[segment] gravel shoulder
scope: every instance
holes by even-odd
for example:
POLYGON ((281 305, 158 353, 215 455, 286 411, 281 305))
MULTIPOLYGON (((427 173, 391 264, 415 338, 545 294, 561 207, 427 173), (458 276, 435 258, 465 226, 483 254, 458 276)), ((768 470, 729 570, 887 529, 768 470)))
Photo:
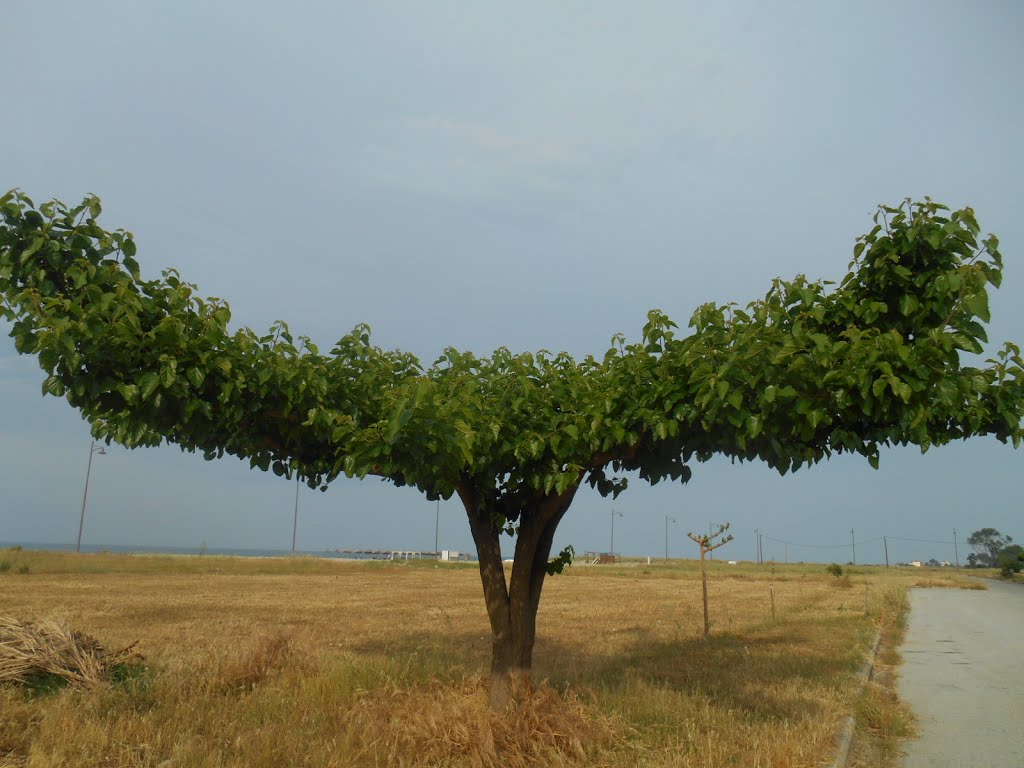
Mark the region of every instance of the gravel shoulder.
POLYGON ((901 652, 904 661, 898 684, 899 695, 910 704, 918 718, 919 738, 906 744, 905 768, 987 766, 1024 766, 1024 666, 1021 662, 1021 640, 1024 636, 1024 585, 989 581, 990 590, 911 589, 909 626, 901 652))

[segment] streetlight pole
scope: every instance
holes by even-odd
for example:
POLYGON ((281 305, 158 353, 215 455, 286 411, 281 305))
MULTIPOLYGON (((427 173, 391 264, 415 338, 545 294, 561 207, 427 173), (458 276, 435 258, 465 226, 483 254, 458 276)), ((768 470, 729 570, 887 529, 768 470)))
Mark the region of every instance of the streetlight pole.
POLYGON ((959 568, 958 546, 957 543, 957 533, 956 529, 953 529, 953 540, 955 556, 955 563, 957 568, 959 568))
POLYGON ((610 550, 609 554, 614 558, 614 520, 616 516, 622 517, 624 513, 616 512, 612 507, 611 514, 611 529, 610 546, 610 550))
POLYGON ((670 518, 667 514, 665 517, 665 560, 667 561, 669 558, 669 545, 668 541, 669 529, 669 522, 675 523, 678 521, 674 518, 670 518))
POLYGON ((91 440, 89 456, 81 509, 80 522, 76 544, 76 552, 80 552, 81 542, 84 524, 84 520, 91 469, 92 458, 95 453, 102 455, 106 455, 105 447, 96 445, 95 440, 91 440))
POLYGON ((299 485, 300 479, 298 473, 296 473, 296 485, 293 522, 293 532, 291 550, 291 555, 294 556, 296 549, 297 521, 299 494, 299 485))
POLYGON ((438 499, 436 503, 435 531, 435 554, 440 558, 439 541, 439 507, 440 499, 438 499))

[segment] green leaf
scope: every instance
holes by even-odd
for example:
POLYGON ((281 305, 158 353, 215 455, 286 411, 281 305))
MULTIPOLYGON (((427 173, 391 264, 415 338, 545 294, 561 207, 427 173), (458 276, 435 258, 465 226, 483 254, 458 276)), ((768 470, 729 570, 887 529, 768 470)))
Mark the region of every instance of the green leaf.
POLYGON ((149 400, 157 388, 160 384, 160 377, 154 372, 150 371, 142 374, 137 380, 142 401, 149 400))
POLYGON ((977 292, 969 294, 964 297, 964 304, 970 313, 987 323, 991 320, 989 307, 988 292, 983 289, 977 292))
POLYGON ((170 388, 174 383, 176 376, 176 360, 167 360, 161 368, 160 375, 160 382, 164 388, 170 388))
POLYGON ((21 253, 20 260, 21 265, 24 267, 34 254, 37 253, 46 241, 44 237, 39 236, 34 238, 33 239, 28 247, 21 253))
POLYGON ((138 262, 133 258, 129 256, 125 256, 122 263, 133 279, 138 280, 140 277, 140 270, 138 262))
POLYGON ((913 294, 904 294, 899 301, 899 309, 901 314, 905 317, 909 317, 919 307, 919 301, 913 294))
POLYGON ((52 375, 47 377, 42 386, 42 390, 43 394, 47 394, 59 397, 63 396, 65 392, 65 388, 63 383, 59 377, 52 375))
POLYGON ((205 373, 202 369, 195 367, 190 367, 186 373, 186 377, 195 389, 200 389, 205 381, 205 373))
POLYGON ((549 561, 546 567, 546 573, 549 575, 561 574, 567 565, 571 565, 575 552, 573 547, 570 545, 564 548, 557 556, 549 561))

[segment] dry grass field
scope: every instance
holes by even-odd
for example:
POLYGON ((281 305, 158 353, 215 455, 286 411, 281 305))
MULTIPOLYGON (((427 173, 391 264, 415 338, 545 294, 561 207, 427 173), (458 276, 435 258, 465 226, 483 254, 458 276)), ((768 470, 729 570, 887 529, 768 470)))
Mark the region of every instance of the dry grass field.
MULTIPOLYGON (((488 713, 482 673, 489 661, 489 635, 476 566, 245 558, 0 552, 13 566, 0 573, 0 614, 23 620, 59 618, 114 650, 137 640, 145 661, 108 686, 41 691, 0 685, 0 766, 87 766, 183 768, 214 766, 637 766, 818 766, 829 759, 841 720, 860 704, 858 669, 879 625, 899 612, 904 588, 925 575, 856 569, 850 578, 836 579, 819 566, 713 566, 711 577, 712 640, 702 640, 699 574, 692 562, 573 567, 546 585, 540 612, 535 662, 536 690, 503 716, 488 713)), ((936 572, 926 578, 940 585, 968 584, 964 577, 936 572)))

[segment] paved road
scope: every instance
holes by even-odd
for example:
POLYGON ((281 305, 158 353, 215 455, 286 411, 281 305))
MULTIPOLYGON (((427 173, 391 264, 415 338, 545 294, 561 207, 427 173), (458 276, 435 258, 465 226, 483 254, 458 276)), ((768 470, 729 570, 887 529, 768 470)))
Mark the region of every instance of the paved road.
POLYGON ((905 768, 1021 768, 1024 764, 1024 585, 989 582, 989 591, 946 589, 915 589, 910 592, 911 612, 907 636, 901 650, 904 661, 899 680, 899 692, 918 715, 920 737, 906 746, 905 768))

